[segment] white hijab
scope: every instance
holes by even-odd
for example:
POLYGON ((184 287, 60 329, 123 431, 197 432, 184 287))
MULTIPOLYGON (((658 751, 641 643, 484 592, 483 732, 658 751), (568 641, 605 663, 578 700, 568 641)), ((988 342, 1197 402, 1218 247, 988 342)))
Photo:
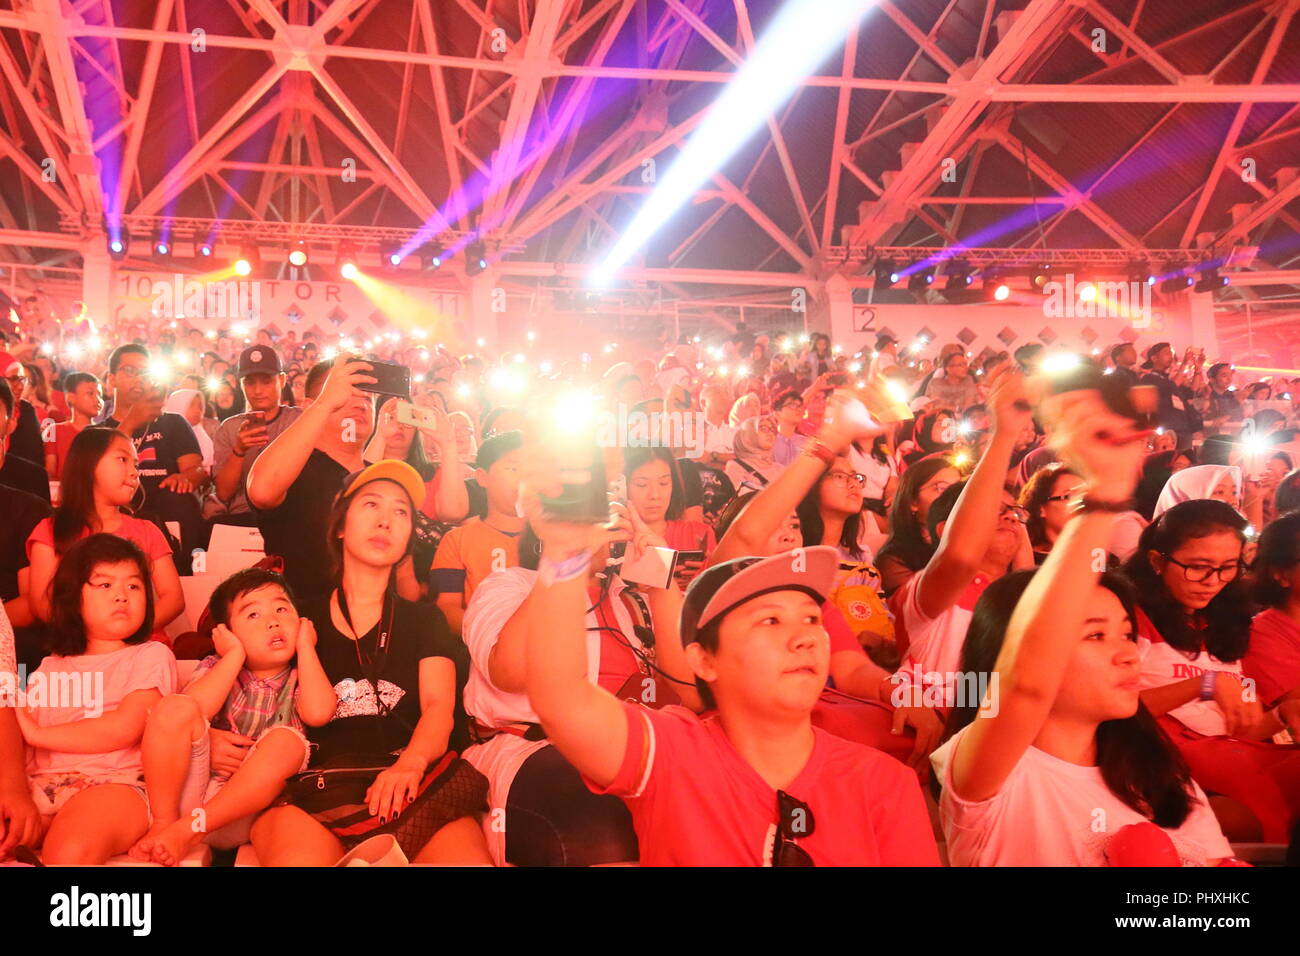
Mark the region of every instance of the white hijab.
POLYGON ((201 425, 197 426, 190 425, 186 414, 196 397, 201 399, 201 393, 195 389, 178 389, 170 394, 163 405, 163 412, 176 414, 185 420, 186 424, 190 426, 200 447, 203 466, 211 470, 214 460, 214 445, 211 437, 201 425))
POLYGON ((1157 501, 1152 518, 1154 522, 1164 512, 1184 501, 1211 498, 1215 489, 1225 477, 1231 477, 1240 504, 1242 489, 1242 474, 1239 466, 1219 465, 1200 465, 1186 468, 1173 474, 1167 481, 1157 501))

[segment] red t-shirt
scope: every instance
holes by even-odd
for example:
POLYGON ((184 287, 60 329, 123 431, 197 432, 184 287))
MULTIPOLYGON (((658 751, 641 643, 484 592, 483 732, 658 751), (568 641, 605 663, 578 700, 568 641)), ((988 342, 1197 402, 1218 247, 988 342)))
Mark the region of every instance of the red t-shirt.
MULTIPOLYGON (((587 781, 593 792, 619 795, 631 809, 643 866, 767 866, 778 818, 776 793, 731 745, 716 715, 702 717, 680 706, 655 711, 625 703, 629 731, 626 753, 616 779, 605 789, 587 781)), ((885 754, 813 728, 815 744, 807 764, 785 791, 806 804, 811 812, 811 834, 796 841, 819 866, 938 866, 939 857, 930 822, 915 774, 885 754)))
POLYGON ((52 480, 61 480, 61 475, 71 443, 81 429, 70 422, 63 422, 55 425, 52 436, 53 440, 45 442, 45 453, 55 455, 55 469, 50 476, 52 480))
POLYGON ((1288 693, 1300 686, 1300 625, 1278 609, 1270 608, 1253 617, 1248 651, 1242 661, 1243 673, 1257 681, 1260 701, 1270 707, 1288 693))

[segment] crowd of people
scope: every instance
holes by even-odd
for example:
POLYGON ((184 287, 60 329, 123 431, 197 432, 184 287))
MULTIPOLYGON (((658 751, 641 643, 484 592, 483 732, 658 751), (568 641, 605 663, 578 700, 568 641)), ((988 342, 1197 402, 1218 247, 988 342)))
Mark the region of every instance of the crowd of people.
POLYGON ((223 850, 251 843, 262 865, 333 865, 370 836, 390 835, 410 862, 476 865, 1235 865, 1232 843, 1290 844, 1300 810, 1300 379, 1250 376, 1193 348, 1126 342, 1082 356, 1028 344, 1011 353, 875 335, 842 349, 823 334, 684 336, 678 341, 610 343, 583 355, 551 355, 539 347, 462 355, 418 331, 388 332, 366 341, 155 322, 32 334, 12 329, 0 345, 0 857, 89 866, 121 855, 176 866, 201 842, 223 850), (212 583, 206 607, 187 610, 184 578, 205 576, 220 526, 259 529, 266 557, 212 583), (1102 387, 1053 388, 1056 368, 1091 368, 1102 387), (410 392, 380 386, 392 364, 407 370, 410 392))

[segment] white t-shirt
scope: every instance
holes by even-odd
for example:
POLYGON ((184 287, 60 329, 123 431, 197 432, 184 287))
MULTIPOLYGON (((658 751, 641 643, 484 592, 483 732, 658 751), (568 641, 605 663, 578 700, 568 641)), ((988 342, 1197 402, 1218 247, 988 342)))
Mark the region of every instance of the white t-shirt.
MULTIPOLYGON (((1240 679, 1243 673, 1240 661, 1228 663, 1219 660, 1204 650, 1192 658, 1162 640, 1154 641, 1140 633, 1137 643, 1141 661, 1140 690, 1148 690, 1191 678, 1199 678, 1208 670, 1225 671, 1240 679)), ((1214 701, 1203 701, 1198 698, 1167 713, 1192 730, 1205 736, 1223 736, 1228 732, 1220 704, 1214 701)))
MULTIPOLYGON (((930 755, 942 787, 939 806, 951 866, 1106 866, 1108 842, 1125 826, 1150 822, 1108 790, 1099 767, 1075 765, 1030 746, 995 796, 980 802, 967 802, 953 795, 950 762, 969 725, 930 755)), ((1200 787, 1193 782, 1195 803, 1185 822, 1176 829, 1165 829, 1184 865, 1203 866, 1208 862, 1234 855, 1200 787)))
POLYGON ((960 665, 963 646, 976 602, 992 580, 982 574, 978 575, 949 608, 935 618, 928 617, 920 607, 917 598, 917 588, 923 573, 914 575, 890 597, 889 606, 895 617, 896 639, 906 643, 906 653, 899 670, 912 672, 924 684, 942 683, 949 687, 955 684, 960 665))
POLYGON ((715 425, 706 421, 704 425, 704 452, 728 455, 734 454, 734 442, 737 429, 727 424, 715 425))
POLYGON ((854 447, 850 445, 847 455, 854 469, 865 476, 867 480, 863 488, 863 498, 882 499, 888 482, 896 473, 896 468, 892 461, 882 462, 872 455, 860 452, 854 447))

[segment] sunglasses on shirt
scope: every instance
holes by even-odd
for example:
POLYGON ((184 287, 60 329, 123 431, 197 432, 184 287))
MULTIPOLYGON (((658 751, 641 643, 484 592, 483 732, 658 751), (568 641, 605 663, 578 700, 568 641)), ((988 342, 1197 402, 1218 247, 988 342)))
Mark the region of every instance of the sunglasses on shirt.
POLYGON ((815 818, 807 804, 781 790, 776 790, 778 818, 771 859, 773 867, 811 867, 816 865, 808 852, 794 841, 800 838, 811 836, 815 829, 815 818))

